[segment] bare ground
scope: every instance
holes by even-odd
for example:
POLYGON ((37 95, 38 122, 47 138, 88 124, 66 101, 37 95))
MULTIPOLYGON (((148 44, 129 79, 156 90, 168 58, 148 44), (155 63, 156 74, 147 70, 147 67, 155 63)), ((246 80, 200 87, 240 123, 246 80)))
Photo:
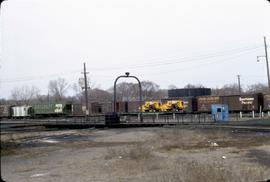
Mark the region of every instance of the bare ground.
POLYGON ((253 132, 224 129, 172 128, 132 128, 128 129, 114 129, 98 130, 94 129, 49 131, 18 133, 11 133, 1 134, 1 174, 3 179, 7 181, 96 181, 102 182, 139 181, 174 182, 183 181, 187 182, 204 181, 212 182, 217 181, 260 181, 270 179, 270 133, 253 132))

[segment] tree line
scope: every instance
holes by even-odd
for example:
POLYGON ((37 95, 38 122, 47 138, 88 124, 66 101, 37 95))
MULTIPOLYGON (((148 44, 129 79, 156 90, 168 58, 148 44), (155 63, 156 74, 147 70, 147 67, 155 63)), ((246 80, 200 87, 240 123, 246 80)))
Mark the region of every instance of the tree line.
MULTIPOLYGON (((4 99, 0 99, 0 104, 6 104, 27 105, 35 103, 60 102, 68 102, 85 103, 84 90, 77 83, 71 84, 64 78, 58 78, 58 79, 49 81, 47 94, 41 94, 40 89, 34 86, 31 87, 27 86, 17 87, 12 89, 10 97, 8 100, 4 99), (73 90, 73 94, 70 96, 67 95, 73 90)), ((137 83, 122 82, 116 85, 117 94, 116 97, 118 101, 139 101, 139 88, 137 83)), ((142 91, 142 100, 159 100, 167 97, 167 89, 162 89, 161 89, 159 85, 151 81, 141 81, 142 91)), ((89 83, 87 84, 90 85, 88 94, 89 102, 112 102, 113 96, 114 88, 112 87, 106 90, 101 89, 89 83)), ((219 88, 211 88, 212 95, 235 95, 239 94, 239 89, 238 84, 232 83, 234 84, 227 84, 219 88)), ((257 83, 256 84, 248 85, 240 90, 242 94, 263 93, 267 93, 268 89, 267 84, 257 83)), ((201 84, 192 84, 188 83, 184 88, 205 88, 205 86, 201 84)), ((170 85, 168 89, 177 89, 176 85, 170 85)))

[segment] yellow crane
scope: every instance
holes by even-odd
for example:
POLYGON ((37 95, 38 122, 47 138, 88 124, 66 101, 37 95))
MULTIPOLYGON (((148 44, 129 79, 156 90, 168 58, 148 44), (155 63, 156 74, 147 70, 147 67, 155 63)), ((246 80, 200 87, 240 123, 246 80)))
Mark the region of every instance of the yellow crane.
POLYGON ((163 104, 162 105, 160 101, 146 101, 145 104, 141 106, 142 110, 142 112, 160 112, 177 111, 182 111, 184 108, 184 104, 182 100, 170 100, 163 104))
POLYGON ((182 111, 184 108, 184 102, 181 100, 171 100, 169 101, 168 101, 165 103, 161 105, 161 111, 167 112, 170 111, 182 111))
POLYGON ((144 105, 141 106, 142 110, 142 112, 157 112, 161 111, 161 103, 158 101, 146 101, 144 105))

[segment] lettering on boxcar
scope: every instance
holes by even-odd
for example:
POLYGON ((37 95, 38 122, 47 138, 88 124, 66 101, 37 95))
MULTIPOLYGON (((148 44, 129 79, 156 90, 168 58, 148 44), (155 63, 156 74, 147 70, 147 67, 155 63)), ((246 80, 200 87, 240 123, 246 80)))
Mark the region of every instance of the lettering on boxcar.
POLYGON ((241 104, 246 105, 252 105, 254 101, 254 98, 241 98, 240 96, 239 100, 241 104))

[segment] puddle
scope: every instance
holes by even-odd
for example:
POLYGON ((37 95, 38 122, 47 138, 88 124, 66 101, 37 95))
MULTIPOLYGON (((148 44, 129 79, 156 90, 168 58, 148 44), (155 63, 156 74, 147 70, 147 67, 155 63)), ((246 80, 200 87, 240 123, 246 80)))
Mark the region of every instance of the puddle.
POLYGON ((57 135, 47 136, 35 137, 28 139, 26 139, 20 143, 20 147, 45 147, 56 144, 67 142, 88 141, 92 141, 94 137, 90 136, 77 135, 73 134, 66 134, 64 135, 57 135))
POLYGON ((82 141, 89 140, 95 138, 92 136, 86 136, 82 135, 70 134, 67 135, 67 134, 63 135, 60 135, 48 136, 43 139, 45 139, 59 141, 59 142, 64 141, 82 141))
POLYGON ((42 140, 41 141, 41 142, 48 143, 59 143, 59 141, 53 140, 44 139, 42 140))
POLYGON ((40 173, 32 175, 29 177, 40 177, 48 175, 50 173, 40 173))
POLYGON ((1 142, 1 155, 13 155, 17 153, 21 149, 33 148, 38 147, 42 147, 46 148, 52 146, 72 146, 76 145, 80 146, 82 142, 87 142, 85 143, 91 146, 95 144, 96 143, 92 140, 97 137, 96 136, 92 136, 88 134, 84 134, 70 133, 61 134, 57 133, 58 134, 44 135, 42 137, 42 133, 41 132, 41 136, 35 136, 22 138, 15 141, 13 141, 1 142))

